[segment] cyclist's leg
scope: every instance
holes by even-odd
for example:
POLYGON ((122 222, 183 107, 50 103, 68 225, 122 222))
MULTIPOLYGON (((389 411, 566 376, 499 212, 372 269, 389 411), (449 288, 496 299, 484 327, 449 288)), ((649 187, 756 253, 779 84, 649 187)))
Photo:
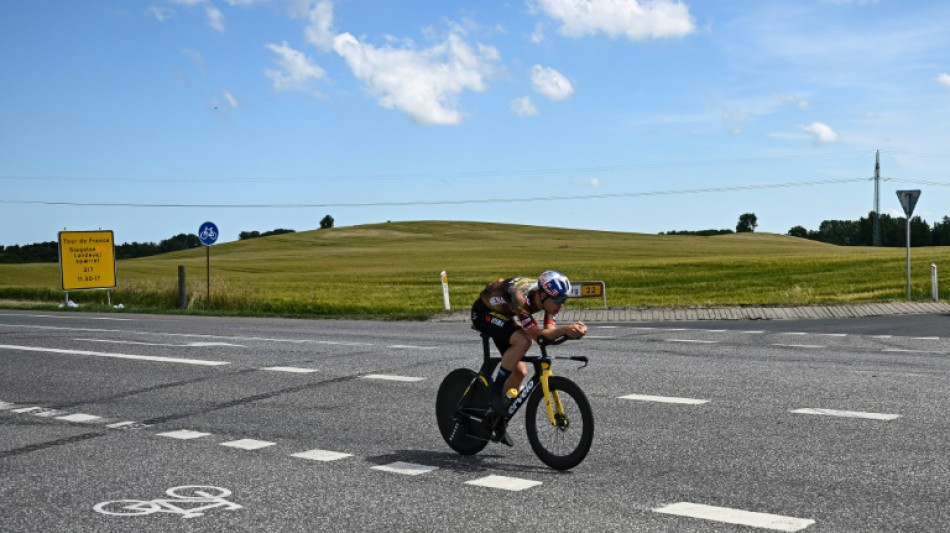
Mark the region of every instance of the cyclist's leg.
POLYGON ((515 387, 519 387, 526 374, 526 366, 521 360, 527 352, 531 345, 531 341, 510 317, 498 313, 494 313, 478 298, 472 308, 472 318, 473 328, 489 336, 502 356, 502 360, 492 388, 501 397, 507 389, 510 375, 515 387))
POLYGON ((512 333, 509 339, 509 348, 504 352, 500 366, 506 370, 509 374, 499 391, 503 394, 506 391, 512 388, 519 389, 523 381, 527 374, 527 364, 522 360, 531 346, 532 341, 524 331, 518 329, 512 333))

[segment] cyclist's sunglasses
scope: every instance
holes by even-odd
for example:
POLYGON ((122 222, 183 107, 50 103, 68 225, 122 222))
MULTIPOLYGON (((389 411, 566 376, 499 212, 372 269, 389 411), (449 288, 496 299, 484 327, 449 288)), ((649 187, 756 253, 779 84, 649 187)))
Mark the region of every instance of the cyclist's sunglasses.
POLYGON ((547 297, 547 298, 552 300, 553 302, 557 304, 562 305, 567 302, 568 297, 566 296, 555 297, 551 296, 546 293, 544 293, 547 297))

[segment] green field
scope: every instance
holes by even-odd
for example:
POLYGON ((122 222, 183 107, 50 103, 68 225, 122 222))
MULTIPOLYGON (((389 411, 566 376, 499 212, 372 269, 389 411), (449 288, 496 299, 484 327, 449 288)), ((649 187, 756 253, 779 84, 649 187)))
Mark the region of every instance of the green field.
MULTIPOLYGON (((598 280, 606 282, 608 305, 612 308, 807 305, 901 301, 905 299, 905 249, 897 248, 840 247, 781 235, 748 233, 710 237, 650 235, 480 223, 436 222, 403 222, 326 229, 220 244, 211 247, 211 299, 206 298, 205 248, 117 262, 117 287, 110 298, 128 311, 178 312, 178 264, 187 267, 188 312, 201 312, 296 316, 387 318, 422 318, 441 313, 443 306, 440 271, 447 270, 453 310, 466 310, 484 285, 494 278, 518 275, 535 276, 545 269, 561 270, 574 280, 598 280)), ((53 307, 63 300, 57 264, 0 265, 0 307, 53 307)), ((930 263, 950 265, 950 247, 913 248, 912 295, 915 300, 930 300, 930 263)), ((105 291, 70 292, 70 299, 87 308, 106 302, 105 291)), ((574 307, 602 307, 601 299, 577 299, 567 305, 574 307)))

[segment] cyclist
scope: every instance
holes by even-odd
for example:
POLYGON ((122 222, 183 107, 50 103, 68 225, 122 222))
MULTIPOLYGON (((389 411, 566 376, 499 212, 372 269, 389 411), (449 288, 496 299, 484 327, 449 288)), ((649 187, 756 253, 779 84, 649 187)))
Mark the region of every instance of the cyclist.
MULTIPOLYGON (((587 332, 587 326, 580 321, 564 326, 556 326, 556 316, 566 301, 571 281, 563 274, 556 271, 544 271, 537 280, 525 277, 517 277, 497 280, 488 284, 473 305, 471 313, 473 328, 491 337, 502 356, 498 371, 492 386, 491 402, 493 410, 500 415, 506 408, 505 392, 511 389, 519 388, 527 373, 527 366, 522 360, 533 342, 542 337, 552 340, 563 335, 573 339, 581 339, 587 332), (544 310, 542 326, 538 324, 532 315, 544 310)), ((510 446, 512 441, 501 427, 496 434, 496 439, 510 446)))

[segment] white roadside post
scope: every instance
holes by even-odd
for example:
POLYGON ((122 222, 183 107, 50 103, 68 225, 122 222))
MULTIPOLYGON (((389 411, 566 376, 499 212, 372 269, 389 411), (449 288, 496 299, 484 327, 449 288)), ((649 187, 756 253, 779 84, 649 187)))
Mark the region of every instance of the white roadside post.
POLYGON ((932 297, 934 302, 939 302, 938 280, 937 269, 937 264, 931 264, 931 273, 932 293, 932 297))
POLYGON ((448 287, 447 276, 446 271, 442 271, 440 274, 443 292, 444 308, 446 311, 450 310, 450 303, 448 287))

